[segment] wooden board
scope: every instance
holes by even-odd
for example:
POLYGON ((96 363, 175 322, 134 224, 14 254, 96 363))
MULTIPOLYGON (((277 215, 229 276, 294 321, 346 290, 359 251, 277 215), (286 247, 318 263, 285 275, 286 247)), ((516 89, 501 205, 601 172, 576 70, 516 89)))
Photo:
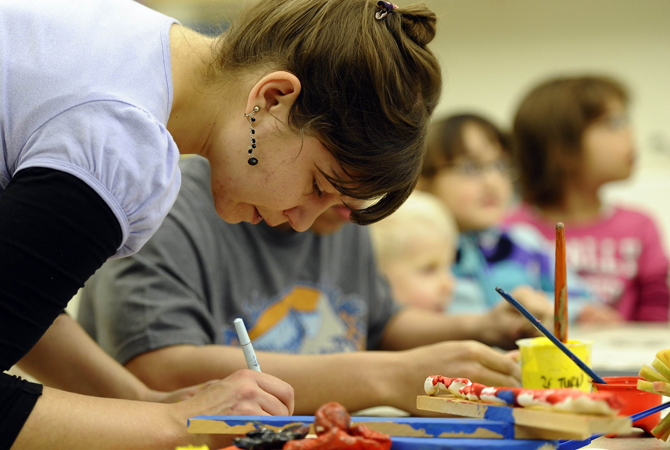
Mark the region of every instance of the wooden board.
POLYGON ((529 440, 501 440, 479 439, 447 439, 425 438, 397 437, 392 439, 391 450, 495 450, 554 450, 558 448, 558 441, 529 440))
MULTIPOLYGON (((491 439, 514 439, 516 432, 514 425, 509 423, 480 419, 447 418, 391 417, 358 417, 352 417, 352 424, 363 424, 369 428, 393 436, 429 438, 452 438, 463 439, 468 438, 491 439)), ((314 416, 197 416, 188 420, 188 432, 195 434, 218 434, 241 435, 253 430, 260 426, 264 426, 277 431, 287 426, 299 423, 312 425, 314 421, 314 416)))
POLYGON ((417 397, 417 409, 480 419, 486 419, 494 421, 510 423, 515 425, 515 438, 520 439, 585 439, 595 434, 605 434, 610 433, 625 434, 631 432, 631 420, 626 417, 612 417, 563 413, 531 408, 523 408, 489 404, 458 399, 451 395, 428 396, 424 395, 417 397))
MULTIPOLYGON (((483 450, 487 449, 498 450, 555 450, 559 443, 555 440, 527 440, 514 439, 515 429, 513 424, 482 419, 449 418, 383 417, 352 417, 353 424, 363 424, 370 428, 393 436, 391 450, 483 450)), ((242 435, 258 427, 263 426, 276 430, 298 423, 313 424, 314 416, 197 416, 188 420, 188 433, 196 433, 242 435)))

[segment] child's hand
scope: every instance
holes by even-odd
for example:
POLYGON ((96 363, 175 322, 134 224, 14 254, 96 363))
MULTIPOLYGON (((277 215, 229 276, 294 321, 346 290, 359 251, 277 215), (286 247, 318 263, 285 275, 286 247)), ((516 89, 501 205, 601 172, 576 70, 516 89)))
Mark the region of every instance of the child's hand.
POLYGON ((520 387, 521 367, 510 354, 504 354, 480 342, 470 341, 447 341, 403 351, 389 352, 387 365, 379 371, 385 374, 379 388, 384 392, 393 392, 385 396, 391 405, 402 409, 417 415, 426 415, 426 411, 416 410, 416 394, 424 394, 423 385, 427 374, 436 374, 456 378, 467 378, 474 382, 490 386, 499 386, 520 387), (394 370, 399 367, 413 368, 410 370, 394 370), (388 388, 382 387, 389 381, 391 382, 388 388))
MULTIPOLYGON (((543 291, 539 291, 527 286, 519 286, 510 293, 516 299, 537 319, 546 327, 553 326, 554 304, 543 291)), ((530 322, 527 323, 534 329, 530 323, 530 322)))
MULTIPOLYGON (((501 301, 484 316, 482 330, 482 341, 490 345, 497 346, 504 349, 516 348, 515 341, 522 338, 542 336, 540 332, 523 316, 512 306, 505 301, 501 301)), ((525 286, 515 289, 512 294, 521 304, 546 326, 550 327, 553 322, 553 306, 544 293, 525 286)))
POLYGON ((519 350, 513 350, 505 352, 505 356, 509 358, 518 363, 519 362, 520 362, 521 355, 519 350))
POLYGON ((623 316, 616 310, 606 305, 585 305, 577 318, 577 323, 582 324, 616 324, 624 322, 623 316))

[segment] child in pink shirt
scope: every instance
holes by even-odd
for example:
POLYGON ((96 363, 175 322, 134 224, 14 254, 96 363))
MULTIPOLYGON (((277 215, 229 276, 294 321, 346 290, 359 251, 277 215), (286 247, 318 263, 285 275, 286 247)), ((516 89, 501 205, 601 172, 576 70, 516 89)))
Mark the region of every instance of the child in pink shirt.
POLYGON ((604 301, 602 306, 588 306, 592 322, 643 321, 667 321, 670 297, 667 281, 668 263, 655 222, 644 213, 626 208, 605 206, 599 195, 601 186, 608 182, 626 179, 630 175, 635 157, 632 129, 625 113, 629 95, 618 81, 602 77, 555 78, 533 89, 521 103, 514 120, 515 157, 520 173, 520 186, 523 203, 507 217, 507 222, 524 222, 535 226, 551 243, 555 238, 555 222, 565 222, 567 265, 592 286, 604 301))

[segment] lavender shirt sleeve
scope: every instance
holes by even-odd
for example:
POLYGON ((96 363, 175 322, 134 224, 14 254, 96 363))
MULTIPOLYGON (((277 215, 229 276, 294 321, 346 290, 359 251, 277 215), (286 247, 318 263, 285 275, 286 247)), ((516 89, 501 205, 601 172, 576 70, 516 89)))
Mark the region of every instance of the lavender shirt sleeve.
POLYGON ((107 203, 119 222, 122 232, 122 243, 113 258, 123 257, 137 252, 159 227, 175 200, 179 190, 181 178, 178 166, 179 152, 170 134, 151 114, 135 106, 120 101, 108 100, 88 102, 69 109, 50 120, 36 131, 27 142, 18 161, 17 172, 30 167, 41 167, 50 168, 71 174, 85 182, 107 203))

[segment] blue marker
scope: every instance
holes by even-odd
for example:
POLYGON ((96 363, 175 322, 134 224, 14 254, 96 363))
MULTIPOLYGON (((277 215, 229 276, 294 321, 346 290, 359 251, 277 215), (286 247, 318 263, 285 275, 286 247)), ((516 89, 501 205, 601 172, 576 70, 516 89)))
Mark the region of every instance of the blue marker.
POLYGON ((243 321, 240 317, 234 320, 234 324, 240 343, 242 349, 245 357, 248 369, 254 370, 260 372, 261 370, 256 357, 253 347, 249 338, 248 333, 243 321))

